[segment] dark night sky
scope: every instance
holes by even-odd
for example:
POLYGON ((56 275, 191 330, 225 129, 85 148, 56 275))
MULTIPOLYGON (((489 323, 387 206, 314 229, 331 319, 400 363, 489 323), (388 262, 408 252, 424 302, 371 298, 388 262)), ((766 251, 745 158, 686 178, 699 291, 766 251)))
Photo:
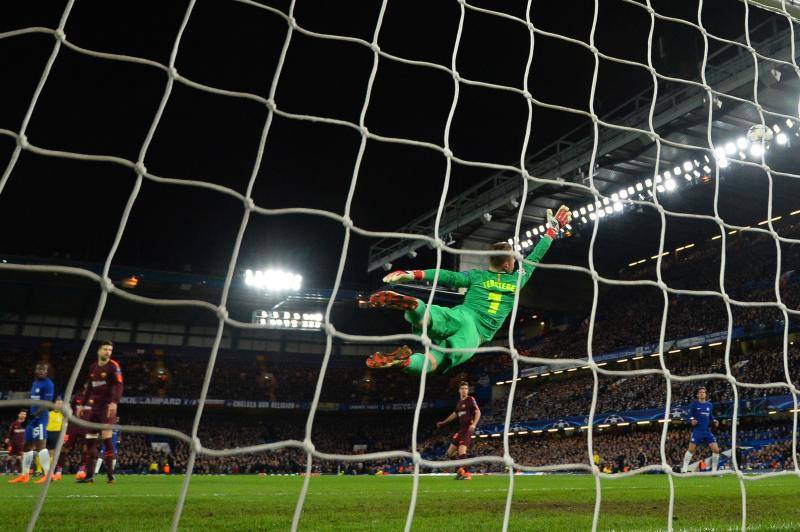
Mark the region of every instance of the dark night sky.
MULTIPOLYGON (((69 254, 72 259, 104 260, 135 177, 131 171, 115 164, 71 161, 24 153, 0 197, 0 254, 46 257, 69 254)), ((151 67, 91 58, 63 47, 28 128, 29 142, 42 147, 136 159, 166 84, 166 74, 151 67)), ((177 83, 146 158, 147 170, 164 177, 205 180, 245 192, 267 110, 255 102, 213 95, 177 83)), ((235 199, 209 191, 145 181, 114 262, 178 270, 190 263, 194 272, 224 274, 243 212, 235 199)), ((184 77, 216 87, 267 96, 288 25, 279 16, 228 0, 199 0, 182 39, 176 67, 184 77)), ((304 206, 342 213, 360 137, 353 129, 275 117, 254 191, 256 204, 267 207, 304 206)), ((370 50, 355 44, 316 39, 295 32, 275 99, 282 110, 357 121, 373 57, 370 50)), ((443 156, 431 150, 369 141, 351 211, 356 224, 369 229, 392 230, 439 204, 445 165, 443 156)), ((77 0, 65 30, 70 41, 88 49, 139 56, 165 64, 187 3, 182 1, 113 2, 77 0)), ((452 79, 445 73, 381 59, 366 122, 372 132, 441 144, 453 89, 452 79)), ((325 286, 332 282, 344 233, 342 226, 321 217, 299 216, 253 216, 242 246, 238 268, 280 265, 302 272, 310 285, 325 286)), ((527 113, 523 98, 512 94, 462 85, 451 136, 452 151, 466 159, 513 164, 518 161, 527 113)), ((459 14, 457 1, 396 1, 389 2, 379 40, 382 49, 395 55, 449 65, 459 14)), ((457 62, 462 77, 520 87, 528 51, 528 32, 520 25, 468 10, 457 62)), ((587 110, 593 57, 580 47, 542 36, 536 38, 530 86, 533 96, 548 102, 587 110)), ((3 72, 0 127, 17 131, 54 40, 41 34, 0 39, 0 66, 3 72)), ((597 46, 610 55, 645 62, 649 17, 644 10, 617 0, 604 0, 598 21, 597 46)), ((378 1, 333 2, 298 0, 295 15, 300 25, 311 30, 371 39, 380 5, 378 1)), ((685 26, 659 21, 655 30, 666 56, 656 55, 657 67, 665 74, 694 78, 702 52, 699 35, 685 26)), ((532 20, 541 29, 588 41, 594 2, 534 2, 532 20)), ((651 84, 643 70, 602 61, 596 101, 600 115, 651 84)), ((56 27, 64 1, 3 2, 0 8, 0 32, 30 26, 56 27)), ((536 108, 530 151, 535 151, 582 122, 573 115, 536 108)), ((704 23, 717 35, 734 39, 744 31, 740 2, 706 2, 704 23)), ((369 239, 353 236, 344 283, 364 284, 369 239)), ((487 176, 486 170, 454 166, 449 193, 458 193, 487 176)), ((653 4, 660 13, 696 20, 697 2, 662 0, 653 4)), ((473 4, 524 16, 525 1, 496 3, 483 0, 473 4)), ((0 158, 4 166, 14 146, 10 138, 0 135, 0 158)), ((264 2, 286 11, 288 2, 264 2)))

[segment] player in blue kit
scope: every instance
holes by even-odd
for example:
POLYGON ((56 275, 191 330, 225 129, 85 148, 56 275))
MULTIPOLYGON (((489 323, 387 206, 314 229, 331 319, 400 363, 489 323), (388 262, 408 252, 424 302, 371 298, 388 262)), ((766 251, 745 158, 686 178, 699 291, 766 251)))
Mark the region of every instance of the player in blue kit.
POLYGON ((707 400, 707 391, 705 387, 700 387, 697 392, 697 400, 692 402, 689 407, 688 419, 692 426, 692 433, 689 446, 684 456, 683 464, 681 472, 684 473, 688 472, 689 465, 698 445, 708 445, 712 452, 712 472, 717 472, 719 461, 720 451, 717 443, 716 438, 709 428, 713 425, 714 429, 720 424, 713 416, 713 404, 707 400))
MULTIPOLYGON (((46 428, 49 417, 49 411, 47 407, 41 407, 37 405, 32 405, 28 415, 29 422, 26 427, 24 449, 21 474, 9 483, 27 483, 30 479, 29 474, 37 452, 43 471, 48 472, 50 465, 50 456, 46 446, 47 435, 46 428)), ((39 362, 35 368, 35 379, 31 387, 30 398, 38 400, 53 401, 54 397, 54 383, 48 378, 49 366, 46 362, 39 362)), ((44 483, 45 475, 37 482, 44 483)))

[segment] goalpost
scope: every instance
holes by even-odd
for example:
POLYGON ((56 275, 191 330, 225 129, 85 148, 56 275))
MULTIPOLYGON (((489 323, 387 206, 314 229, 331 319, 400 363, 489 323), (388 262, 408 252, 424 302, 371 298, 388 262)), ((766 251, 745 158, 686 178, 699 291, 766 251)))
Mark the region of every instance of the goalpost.
MULTIPOLYGON (((593 225, 587 267, 541 263, 537 267, 577 271, 592 278, 593 298, 587 346, 588 359, 559 359, 559 363, 589 364, 594 382, 588 426, 592 426, 596 411, 599 375, 626 376, 654 374, 664 377, 667 389, 660 448, 660 463, 626 473, 607 476, 592 463, 593 430, 586 430, 588 456, 585 463, 533 467, 516 463, 509 451, 509 428, 520 364, 547 364, 553 360, 520 355, 513 342, 519 294, 515 294, 508 347, 484 347, 478 351, 511 354, 513 374, 503 433, 503 455, 454 460, 431 461, 423 459, 417 447, 417 434, 427 375, 422 371, 411 436, 411 450, 354 455, 325 454, 315 449, 311 434, 334 338, 362 342, 384 342, 388 340, 420 340, 409 333, 386 336, 349 335, 338 331, 330 319, 332 306, 340 286, 351 234, 426 242, 435 248, 437 273, 427 304, 432 302, 444 252, 484 256, 493 252, 455 249, 445 244, 440 229, 453 163, 518 174, 523 191, 517 214, 515 235, 524 233, 523 218, 529 183, 545 183, 582 192, 599 201, 606 197, 595 187, 595 168, 600 127, 648 136, 656 146, 656 162, 652 178, 658 175, 663 145, 705 152, 712 160, 718 152, 711 137, 714 105, 707 105, 707 140, 703 145, 680 144, 658 135, 652 120, 660 82, 684 83, 704 90, 708 103, 721 96, 755 105, 762 126, 767 118, 800 120, 800 114, 786 115, 765 110, 758 101, 760 62, 769 61, 787 66, 800 79, 793 24, 800 23, 797 6, 790 0, 744 0, 746 29, 751 8, 766 8, 787 22, 791 31, 791 62, 765 57, 753 48, 748 30, 744 44, 714 36, 703 27, 703 4, 700 0, 696 21, 677 19, 657 13, 648 1, 620 0, 646 11, 650 19, 646 64, 608 56, 594 44, 600 1, 593 1, 593 19, 588 42, 544 31, 532 24, 532 0, 528 0, 525 19, 456 0, 460 11, 457 32, 449 65, 407 59, 380 49, 380 33, 389 0, 382 0, 372 40, 309 31, 294 16, 295 0, 286 12, 249 0, 232 0, 269 13, 286 21, 286 33, 267 99, 251 93, 229 91, 195 82, 179 74, 181 37, 190 21, 197 0, 189 1, 167 65, 143 58, 85 49, 68 39, 69 19, 75 0, 68 0, 57 28, 31 27, 0 33, 0 40, 36 33, 53 35, 54 44, 19 130, 0 129, 0 134, 15 140, 17 144, 0 178, 0 196, 23 150, 44 156, 120 164, 135 173, 136 180, 120 218, 118 229, 100 275, 84 269, 52 265, 0 264, 0 269, 33 272, 54 272, 93 280, 102 290, 91 324, 64 394, 70 398, 110 294, 143 304, 199 307, 217 316, 218 324, 190 435, 163 428, 122 425, 119 430, 165 435, 185 441, 192 449, 172 522, 173 531, 178 527, 197 455, 224 456, 293 447, 306 452, 306 473, 292 521, 292 531, 298 527, 306 498, 313 460, 368 461, 402 457, 414 461, 413 487, 405 527, 409 531, 414 521, 421 466, 435 469, 490 461, 508 466, 509 481, 503 518, 503 530, 509 527, 516 471, 551 471, 581 469, 593 475, 595 486, 593 529, 598 527, 602 495, 601 478, 623 481, 627 476, 654 471, 666 473, 669 481, 669 507, 665 527, 672 529, 675 492, 672 477, 698 475, 672 472, 665 450, 671 403, 671 383, 713 379, 728 381, 734 392, 732 443, 736 449, 739 387, 766 388, 782 386, 791 392, 794 402, 792 445, 795 470, 745 477, 732 452, 733 470, 724 472, 737 476, 741 493, 742 529, 747 525, 747 482, 787 474, 800 476, 797 458, 798 389, 792 384, 788 362, 788 315, 800 316, 800 311, 789 309, 781 300, 779 285, 781 243, 800 243, 777 234, 772 223, 773 175, 800 180, 800 175, 774 171, 765 162, 763 152, 759 163, 731 158, 730 163, 759 169, 769 181, 768 222, 765 227, 740 227, 726 222, 719 214, 719 164, 714 165, 715 196, 713 216, 669 211, 660 204, 655 180, 651 188, 653 202, 628 199, 624 202, 655 210, 660 216, 659 256, 664 253, 666 215, 712 222, 718 227, 722 245, 719 291, 676 290, 662 281, 660 256, 656 264, 657 281, 623 281, 603 277, 594 268, 594 248, 601 217, 593 225), (229 318, 226 304, 242 239, 252 215, 270 216, 283 214, 303 214, 334 219, 343 225, 345 236, 334 286, 324 314, 326 348, 308 418, 304 441, 291 440, 242 448, 216 450, 205 448, 197 434, 225 325, 243 328, 256 326, 229 318), (144 180, 208 189, 237 198, 242 204, 241 221, 218 305, 196 300, 147 299, 116 288, 109 277, 109 270, 144 180), (135 161, 111 156, 60 151, 39 145, 25 133, 62 47, 106 61, 139 63, 167 74, 161 101, 135 161), (262 104, 265 119, 246 194, 209 182, 166 178, 147 172, 147 152, 176 83, 228 98, 246 99, 262 104), (251 196, 275 114, 286 119, 321 122, 355 130, 361 135, 343 214, 301 207, 269 209, 256 205, 251 196), (446 168, 432 235, 371 231, 361 228, 350 214, 367 140, 416 146, 437 152, 445 158, 446 168), (288 49, 296 32, 315 39, 343 41, 371 49, 373 58, 358 123, 325 117, 292 113, 282 110, 275 98, 288 49), (369 131, 366 119, 378 66, 387 60, 442 71, 451 75, 454 90, 441 143, 437 144, 410 139, 383 136, 369 131), (659 340, 659 369, 616 371, 603 369, 593 359, 592 342, 600 282, 611 285, 644 285, 659 288, 664 300, 659 340), (462 85, 507 92, 522 98, 527 106, 527 121, 518 165, 502 165, 470 160, 466 154, 455 154, 450 146, 450 133, 462 85), (664 347, 669 293, 719 297, 725 304, 728 316, 725 373, 683 376, 671 375, 664 361, 664 347), (466 16, 474 11, 522 25, 530 35, 527 59, 519 88, 463 78, 458 72, 459 48, 466 16), (592 121, 593 148, 587 185, 531 175, 524 163, 533 127, 533 108, 539 107, 580 115, 592 121), (760 384, 738 382, 731 372, 730 347, 733 307, 776 307, 784 317, 783 348, 784 382, 760 384), (540 101, 531 94, 528 85, 537 35, 545 35, 588 50, 595 58, 588 112, 540 101), (725 241, 729 230, 757 232, 772 237, 779 261, 775 276, 775 303, 759 303, 733 300, 725 291, 725 241), (647 70, 652 78, 653 94, 647 127, 603 122, 594 109, 600 58, 647 70), (663 76, 653 66, 653 35, 657 19, 685 25, 702 34, 704 53, 700 82, 663 76), (708 84, 706 74, 710 40, 737 46, 752 57, 754 77, 752 101, 719 92, 708 84)), ((28 530, 34 530, 51 482, 48 476, 29 521, 28 530)), ((66 401, 62 409, 68 422, 97 428, 101 425, 80 421, 66 401)), ((42 405, 52 408, 51 402, 6 399, 0 406, 42 405)), ((52 469, 61 453, 65 423, 55 453, 52 469)), ((420 341, 428 348, 432 345, 425 329, 420 341)))

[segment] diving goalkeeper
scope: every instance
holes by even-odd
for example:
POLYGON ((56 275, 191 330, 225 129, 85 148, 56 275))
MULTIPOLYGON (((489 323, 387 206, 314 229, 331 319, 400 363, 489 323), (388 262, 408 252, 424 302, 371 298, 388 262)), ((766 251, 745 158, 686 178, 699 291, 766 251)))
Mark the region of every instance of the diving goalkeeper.
MULTIPOLYGON (((471 270, 460 273, 439 269, 439 284, 454 288, 467 288, 463 304, 451 308, 431 305, 429 309, 427 333, 435 346, 460 350, 444 353, 433 348, 424 353, 415 353, 407 346, 403 346, 388 354, 376 352, 366 360, 367 367, 379 369, 397 367, 410 374, 421 374, 426 356, 428 360, 427 372, 444 372, 469 360, 480 345, 492 339, 512 309, 515 292, 527 284, 535 266, 523 265, 519 287, 514 255, 490 255, 488 270, 471 270)), ((386 308, 405 311, 405 318, 411 325, 413 334, 421 335, 426 304, 417 298, 390 291, 379 291, 371 295, 368 303, 371 308, 386 308)), ((563 204, 554 215, 547 210, 547 231, 525 260, 539 263, 558 234, 571 220, 571 211, 563 204)), ((433 281, 436 269, 429 270, 395 271, 382 278, 384 282, 391 284, 412 281, 433 281)), ((506 241, 491 245, 491 250, 511 252, 513 248, 506 241)))

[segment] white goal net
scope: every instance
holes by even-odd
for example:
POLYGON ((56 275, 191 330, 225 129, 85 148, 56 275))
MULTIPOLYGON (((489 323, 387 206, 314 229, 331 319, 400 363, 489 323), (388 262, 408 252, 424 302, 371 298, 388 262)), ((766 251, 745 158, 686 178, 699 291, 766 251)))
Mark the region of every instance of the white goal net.
MULTIPOLYGON (((306 474, 292 521, 292 531, 301 523, 314 460, 363 461, 405 458, 414 462, 413 486, 405 527, 409 531, 414 523, 421 467, 436 469, 480 463, 494 463, 508 467, 508 486, 502 529, 509 528, 516 472, 582 470, 595 477, 594 530, 598 527, 603 493, 601 479, 612 479, 623 484, 630 475, 663 471, 669 480, 669 511, 664 517, 667 529, 672 529, 675 492, 673 477, 699 474, 674 472, 666 452, 673 383, 719 380, 729 383, 733 391, 732 448, 736 448, 739 390, 743 388, 784 388, 793 397, 792 456, 797 456, 798 391, 790 376, 788 345, 790 316, 800 316, 781 299, 780 281, 782 244, 800 244, 800 240, 781 236, 773 225, 773 178, 800 179, 800 175, 775 170, 766 163, 765 137, 752 136, 751 143, 762 146, 756 157, 739 157, 727 151, 712 132, 718 100, 750 104, 759 118, 754 123, 770 128, 777 122, 800 121, 800 104, 791 113, 777 112, 758 101, 762 78, 775 68, 800 80, 795 31, 800 19, 795 2, 786 0, 728 0, 744 7, 744 40, 725 39, 709 32, 703 22, 714 16, 699 0, 696 19, 680 19, 660 14, 649 1, 620 0, 647 14, 650 24, 645 63, 617 58, 595 44, 595 30, 604 2, 571 3, 569 9, 590 11, 594 20, 586 41, 543 30, 534 23, 535 4, 528 0, 523 16, 509 14, 496 4, 490 9, 465 0, 452 0, 458 11, 457 32, 447 65, 398 56, 381 46, 381 26, 391 14, 392 3, 382 0, 371 39, 320 33, 305 28, 293 1, 286 11, 256 1, 242 0, 238 3, 285 21, 286 33, 267 97, 209 86, 181 75, 181 41, 198 1, 190 1, 174 39, 168 63, 85 48, 70 39, 70 15, 77 0, 69 0, 57 27, 22 27, 0 34, 0 41, 41 33, 53 37, 52 50, 18 129, 0 129, 0 134, 17 142, 0 178, 0 198, 22 154, 116 164, 135 173, 136 178, 101 273, 73 267, 2 263, 0 270, 55 273, 92 280, 102 289, 96 310, 64 395, 71 397, 111 294, 145 305, 191 306, 217 315, 218 325, 190 434, 163 428, 121 425, 120 430, 171 436, 185 442, 192 450, 172 521, 173 531, 179 526, 196 459, 202 456, 227 456, 289 448, 301 449, 306 455, 306 474), (526 242, 527 221, 523 218, 530 184, 547 185, 585 195, 599 206, 608 202, 656 212, 662 221, 656 265, 656 281, 615 279, 600 275, 595 267, 595 241, 604 218, 605 207, 587 223, 592 225, 587 268, 564 264, 541 263, 538 268, 568 270, 590 277, 594 292, 585 357, 559 359, 559 364, 590 367, 594 382, 588 426, 594 426, 600 377, 655 375, 665 379, 666 392, 659 462, 625 474, 604 474, 591 460, 594 430, 586 430, 587 461, 583 463, 531 467, 514 460, 509 442, 514 396, 522 365, 548 365, 551 358, 522 356, 513 342, 519 293, 511 315, 508 346, 480 347, 480 356, 511 355, 513 369, 504 422, 502 455, 438 461, 424 460, 418 446, 418 426, 426 388, 426 372, 422 372, 410 440, 410 450, 353 455, 326 454, 315 449, 311 436, 334 340, 361 342, 420 341, 428 348, 433 344, 424 330, 421 338, 407 333, 383 337, 342 333, 331 320, 331 311, 340 285, 352 234, 427 243, 435 249, 437 270, 445 254, 488 256, 492 252, 459 249, 449 246, 440 226, 455 164, 514 174, 522 186, 513 241, 526 242), (258 327, 230 318, 226 306, 242 240, 251 217, 301 214, 325 218, 342 224, 345 236, 332 296, 328 300, 323 322, 327 343, 303 439, 221 450, 207 448, 197 436, 225 327, 258 327), (148 299, 114 286, 108 274, 144 181, 203 188, 241 201, 242 215, 219 302, 215 304, 197 300, 148 299), (135 161, 102 154, 61 151, 41 144, 27 133, 41 95, 48 90, 48 79, 64 48, 107 62, 133 63, 165 74, 162 98, 135 161), (265 118, 245 194, 212 182, 166 178, 147 171, 148 150, 178 84, 225 98, 249 100, 262 106, 265 118), (288 120, 316 122, 354 131, 361 137, 342 213, 295 206, 268 208, 255 204, 252 195, 275 115, 288 120), (366 230, 350 215, 368 142, 401 144, 435 152, 445 161, 443 188, 427 198, 438 214, 430 235, 366 230), (279 89, 286 58, 298 34, 325 42, 338 41, 361 47, 372 54, 372 66, 365 89, 358 122, 286 111, 280 106, 279 89), (664 299, 658 351, 659 369, 607 370, 594 360, 592 344, 600 285, 649 286, 660 290, 664 299), (452 77, 452 95, 443 136, 438 143, 382 135, 370 129, 367 119, 378 71, 385 63, 401 63, 414 69, 432 69, 452 77), (451 127, 458 112, 460 92, 466 88, 511 94, 528 107, 519 160, 511 165, 472 160, 469 153, 457 153, 451 146, 451 127), (670 373, 664 354, 669 295, 716 297, 724 303, 728 316, 728 340, 725 344, 724 373, 681 376, 670 373), (536 126, 535 108, 579 115, 592 123, 592 152, 584 182, 532 175, 525 161, 536 126), (668 217, 701 220, 716 224, 722 244, 718 291, 675 289, 662 280, 661 268, 668 217), (783 314, 783 382, 756 384, 735 379, 730 360, 733 310, 738 307, 771 307, 783 314), (519 82, 508 86, 459 75, 460 45, 464 32, 477 30, 464 22, 478 16, 496 17, 529 33, 529 48, 516 52, 526 56, 525 68, 517 73, 519 82), (547 38, 583 49, 593 57, 594 68, 587 110, 552 104, 535 97, 529 87, 538 39, 547 38), (770 302, 739 301, 725 292, 726 240, 733 231, 758 233, 774 239, 778 265, 774 275, 774 300, 770 302), (656 157, 643 196, 612 197, 596 187, 599 143, 604 140, 602 133, 642 135, 655 145, 656 157), (643 70, 652 79, 652 96, 645 122, 617 124, 602 119, 595 105, 600 61, 615 62, 643 70), (696 214, 666 209, 660 200, 670 185, 663 179, 662 150, 668 147, 691 151, 708 162, 716 192, 713 214, 696 214), (767 224, 749 228, 728 223, 717 209, 720 191, 720 166, 760 171, 768 182, 767 224), (707 137, 694 143, 669 140, 654 119, 659 91, 665 83, 692 86, 704 95, 707 137), (664 75, 654 67, 658 44, 654 36, 656 25, 664 21, 684 26, 700 37, 703 54, 699 80, 664 75), (731 45, 748 65, 753 90, 750 98, 727 93, 718 72, 707 69, 710 47, 720 44, 731 45), (775 19, 788 33, 781 58, 765 56, 750 38, 750 18, 755 9, 775 19)), ((738 477, 741 494, 741 527, 747 527, 747 483, 778 475, 800 475, 796 459, 794 470, 746 476, 732 454, 733 467, 720 473, 738 477)), ((28 528, 33 531, 48 493, 49 477, 33 509, 28 528)), ((0 401, 2 407, 39 404, 52 408, 52 403, 27 400, 0 401)), ((61 408, 68 422, 100 428, 78 419, 67 403, 61 408)), ((517 245, 516 258, 523 261, 523 245, 517 245)), ((55 451, 54 467, 62 446, 61 439, 55 451)), ((431 305, 439 276, 427 301, 431 305)))

